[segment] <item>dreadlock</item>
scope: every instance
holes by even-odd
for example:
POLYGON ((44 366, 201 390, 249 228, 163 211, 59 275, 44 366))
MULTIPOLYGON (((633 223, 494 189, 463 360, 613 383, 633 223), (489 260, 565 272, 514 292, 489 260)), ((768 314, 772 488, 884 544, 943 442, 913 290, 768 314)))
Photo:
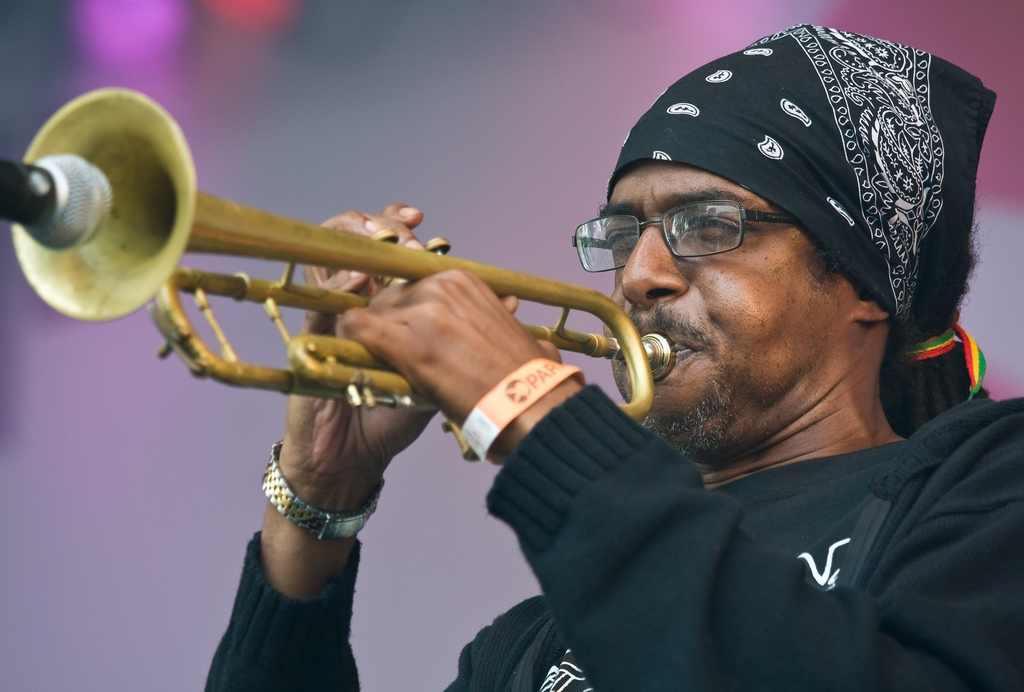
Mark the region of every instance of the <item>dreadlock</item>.
MULTIPOLYGON (((972 224, 954 238, 951 232, 942 242, 956 243, 955 261, 942 272, 921 273, 917 289, 906 320, 893 320, 880 374, 882 404, 890 425, 896 433, 904 437, 908 436, 929 420, 967 399, 970 386, 963 345, 959 342, 947 354, 916 362, 909 362, 905 354, 911 347, 944 332, 957 320, 961 303, 968 289, 968 281, 976 263, 976 225, 972 224)), ((974 398, 988 398, 987 390, 981 389, 974 398)), ((921 255, 928 252, 930 246, 926 243, 921 255)))
MULTIPOLYGON (((903 319, 890 318, 890 330, 880 371, 880 393, 884 412, 891 428, 902 437, 908 437, 929 420, 967 399, 971 386, 962 343, 956 343, 952 350, 942 355, 914 362, 908 359, 907 352, 913 347, 948 330, 957 319, 962 301, 967 292, 969 280, 977 261, 975 242, 977 225, 973 224, 955 237, 947 237, 944 242, 957 244, 953 262, 942 271, 921 272, 912 305, 903 319)), ((843 259, 835 250, 826 247, 811 234, 805 233, 816 244, 821 264, 814 268, 819 279, 839 275, 851 276, 843 259)), ((988 392, 983 387, 975 394, 975 398, 989 398, 988 392)), ((922 252, 923 258, 931 246, 926 242, 922 252)))

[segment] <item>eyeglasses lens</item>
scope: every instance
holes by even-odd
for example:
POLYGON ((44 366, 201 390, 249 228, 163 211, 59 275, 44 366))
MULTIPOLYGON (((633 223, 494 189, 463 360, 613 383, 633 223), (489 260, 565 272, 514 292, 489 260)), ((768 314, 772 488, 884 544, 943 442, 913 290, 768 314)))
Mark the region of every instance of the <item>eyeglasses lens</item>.
POLYGON ((674 254, 681 257, 696 256, 719 253, 738 247, 741 241, 741 210, 737 203, 715 201, 717 202, 697 203, 683 206, 666 213, 663 221, 666 238, 674 254))
POLYGON ((611 270, 625 265, 637 242, 639 235, 639 226, 636 218, 625 216, 614 216, 594 220, 580 226, 576 233, 576 243, 579 256, 585 269, 590 272, 611 270))
MULTIPOLYGON (((738 247, 742 240, 742 213, 739 204, 731 201, 715 201, 689 204, 667 211, 662 218, 664 236, 673 254, 679 257, 690 257, 720 253, 738 247)), ((575 242, 579 256, 585 270, 592 272, 607 271, 625 266, 639 239, 640 223, 632 216, 611 216, 590 221, 577 228, 575 242)))

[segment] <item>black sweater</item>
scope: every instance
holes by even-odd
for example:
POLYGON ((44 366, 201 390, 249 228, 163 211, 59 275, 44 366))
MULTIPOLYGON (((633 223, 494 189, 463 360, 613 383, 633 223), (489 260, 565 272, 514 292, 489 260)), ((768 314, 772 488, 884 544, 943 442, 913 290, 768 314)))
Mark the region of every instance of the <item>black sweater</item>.
MULTIPOLYGON (((849 538, 827 570, 821 553, 815 565, 835 578, 819 586, 809 575, 809 563, 772 544, 771 536, 752 537, 744 521, 743 492, 707 492, 696 469, 657 438, 630 421, 598 390, 589 387, 540 422, 505 465, 488 497, 489 510, 514 528, 545 595, 521 603, 479 633, 460 656, 458 677, 449 690, 536 690, 547 671, 570 648, 595 690, 1012 690, 1024 688, 1024 400, 968 402, 934 420, 905 442, 893 446, 853 512, 834 517, 849 527, 849 538)), ((357 690, 359 684, 347 639, 358 549, 344 574, 315 599, 294 602, 273 591, 259 572, 257 537, 250 546, 231 622, 212 663, 207 690, 357 690)), ((753 475, 759 484, 787 481, 779 495, 800 499, 792 484, 804 472, 796 465, 753 475)))

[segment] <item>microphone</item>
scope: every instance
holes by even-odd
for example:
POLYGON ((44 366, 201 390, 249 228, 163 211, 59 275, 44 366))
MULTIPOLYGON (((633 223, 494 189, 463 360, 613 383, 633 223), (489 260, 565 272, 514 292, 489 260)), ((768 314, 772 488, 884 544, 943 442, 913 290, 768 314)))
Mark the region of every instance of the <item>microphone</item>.
POLYGON ((0 160, 0 217, 22 225, 25 231, 43 246, 55 250, 65 249, 86 242, 98 228, 104 224, 109 216, 112 204, 112 190, 106 176, 97 168, 81 157, 73 154, 59 154, 41 158, 32 165, 0 160))

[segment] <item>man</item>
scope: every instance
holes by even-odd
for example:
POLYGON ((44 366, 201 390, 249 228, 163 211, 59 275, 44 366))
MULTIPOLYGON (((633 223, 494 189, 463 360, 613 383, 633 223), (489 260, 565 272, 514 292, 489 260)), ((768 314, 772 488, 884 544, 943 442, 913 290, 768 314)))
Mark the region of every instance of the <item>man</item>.
MULTIPOLYGON (((852 689, 1018 689, 1024 686, 1024 562, 1018 549, 1024 528, 1024 486, 1019 480, 1024 402, 987 402, 980 387, 983 359, 956 319, 970 267, 975 165, 995 96, 968 74, 918 50, 821 27, 799 26, 701 68, 668 89, 634 128, 622 149, 601 218, 580 226, 574 239, 586 269, 616 271, 614 296, 643 332, 661 332, 675 344, 676 364, 657 387, 646 430, 630 422, 601 392, 567 376, 476 442, 492 459, 506 462, 488 498, 490 511, 512 525, 544 592, 499 618, 464 649, 453 690, 852 689)), ((293 397, 284 439, 268 472, 271 499, 261 537, 251 543, 234 614, 211 670, 209 689, 358 689, 347 633, 358 554, 353 536, 321 541, 297 524, 318 516, 350 535, 366 520, 389 460, 419 434, 425 416, 293 397)), ((455 272, 379 292, 372 277, 313 271, 318 282, 377 294, 369 307, 340 319, 312 316, 308 329, 353 337, 394 366, 447 416, 479 433, 479 417, 494 421, 490 392, 525 363, 558 356, 528 335, 513 317, 514 300, 496 297, 475 277, 455 272)), ((328 225, 367 235, 388 226, 412 247, 420 212, 397 204, 376 218, 350 212, 328 225)))

